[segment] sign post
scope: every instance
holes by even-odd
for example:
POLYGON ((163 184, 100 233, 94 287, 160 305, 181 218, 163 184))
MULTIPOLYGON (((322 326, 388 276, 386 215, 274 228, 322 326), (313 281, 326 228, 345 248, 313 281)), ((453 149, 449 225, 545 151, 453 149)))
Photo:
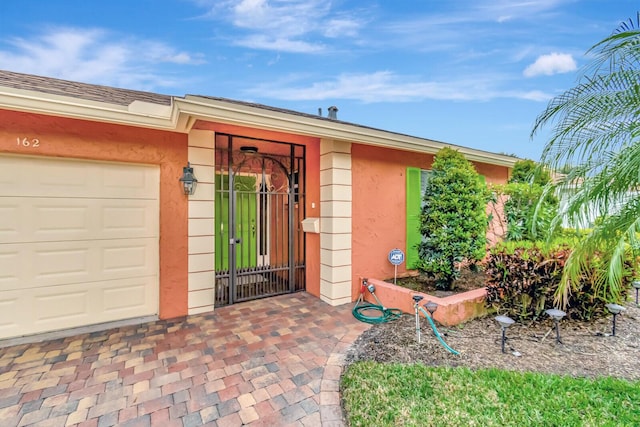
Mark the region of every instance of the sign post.
POLYGON ((405 259, 405 255, 403 251, 401 249, 395 248, 390 251, 388 257, 389 262, 394 265, 394 285, 396 285, 397 275, 397 267, 403 263, 405 259))

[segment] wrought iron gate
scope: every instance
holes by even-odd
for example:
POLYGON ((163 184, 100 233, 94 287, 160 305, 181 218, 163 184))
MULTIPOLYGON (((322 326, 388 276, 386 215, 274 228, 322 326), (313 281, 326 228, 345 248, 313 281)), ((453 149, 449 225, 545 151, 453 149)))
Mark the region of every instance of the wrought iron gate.
POLYGON ((221 134, 217 134, 215 154, 216 163, 215 190, 215 278, 216 282, 215 305, 221 306, 264 297, 293 292, 305 289, 305 240, 300 221, 304 218, 305 172, 305 147, 300 145, 221 134))

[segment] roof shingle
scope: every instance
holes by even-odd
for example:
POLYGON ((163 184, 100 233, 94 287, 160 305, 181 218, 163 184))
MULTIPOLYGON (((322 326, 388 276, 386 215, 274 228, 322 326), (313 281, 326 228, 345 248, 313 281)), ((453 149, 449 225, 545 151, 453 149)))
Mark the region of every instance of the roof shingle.
POLYGON ((74 97, 76 98, 113 104, 127 106, 136 100, 161 105, 171 105, 172 96, 167 95, 157 94, 149 92, 131 90, 77 82, 53 78, 13 72, 4 70, 0 70, 0 86, 11 87, 16 89, 29 90, 57 95, 74 97))

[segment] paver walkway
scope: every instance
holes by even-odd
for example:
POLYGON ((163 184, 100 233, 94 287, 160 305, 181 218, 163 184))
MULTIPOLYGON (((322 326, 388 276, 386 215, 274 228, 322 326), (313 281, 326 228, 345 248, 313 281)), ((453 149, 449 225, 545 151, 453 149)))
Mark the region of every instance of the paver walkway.
POLYGON ((343 426, 338 388, 345 350, 368 326, 352 318, 350 304, 334 308, 304 292, 219 308, 213 313, 114 329, 33 344, 0 348, 0 422, 1 426, 135 426, 237 426, 249 424, 259 426, 343 426))

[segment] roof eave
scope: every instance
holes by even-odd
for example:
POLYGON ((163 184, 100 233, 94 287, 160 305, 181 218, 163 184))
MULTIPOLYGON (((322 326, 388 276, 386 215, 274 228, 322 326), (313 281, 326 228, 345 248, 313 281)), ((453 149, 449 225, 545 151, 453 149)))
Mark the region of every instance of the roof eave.
POLYGON ((167 130, 175 130, 178 119, 174 106, 153 105, 140 102, 133 103, 129 106, 113 104, 26 90, 4 87, 0 87, 0 109, 7 109, 26 112, 96 121, 167 130))
POLYGON ((512 167, 519 159, 512 157, 401 134, 356 125, 348 123, 262 108, 244 104, 191 96, 182 98, 174 97, 171 105, 148 104, 137 102, 127 106, 14 88, 0 87, 0 108, 102 122, 112 123, 185 133, 189 132, 197 119, 304 135, 320 138, 339 140, 367 145, 434 154, 444 147, 452 147, 460 151, 468 160, 508 167, 512 167))
POLYGON ((368 145, 399 149, 408 151, 434 154, 444 147, 452 147, 463 153, 468 160, 508 167, 512 167, 520 159, 512 157, 425 139, 341 122, 263 109, 251 106, 218 100, 190 96, 185 98, 175 98, 174 102, 181 113, 202 120, 211 120, 223 123, 255 127, 270 130, 293 133, 322 138, 341 140, 368 145))

